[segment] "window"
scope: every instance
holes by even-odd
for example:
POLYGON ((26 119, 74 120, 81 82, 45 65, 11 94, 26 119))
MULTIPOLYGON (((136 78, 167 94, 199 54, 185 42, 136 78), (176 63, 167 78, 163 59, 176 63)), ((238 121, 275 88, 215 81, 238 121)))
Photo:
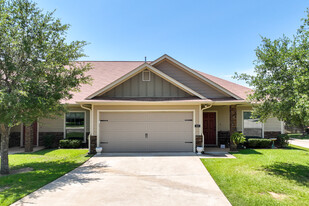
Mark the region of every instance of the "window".
POLYGON ((146 70, 142 72, 142 81, 150 81, 150 75, 151 75, 150 71, 146 70))
POLYGON ((85 112, 67 112, 65 116, 65 133, 64 138, 69 139, 78 139, 84 141, 85 141, 86 134, 85 125, 85 112))
POLYGON ((257 119, 252 119, 252 112, 250 111, 243 111, 243 134, 247 137, 263 138, 263 123, 259 122, 259 120, 257 119))

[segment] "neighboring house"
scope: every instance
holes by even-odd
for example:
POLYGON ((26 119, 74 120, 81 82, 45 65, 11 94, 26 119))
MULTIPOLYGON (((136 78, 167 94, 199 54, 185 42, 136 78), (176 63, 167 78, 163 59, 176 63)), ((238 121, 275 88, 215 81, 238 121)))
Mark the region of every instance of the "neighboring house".
MULTIPOLYGON (((242 131, 246 136, 268 137, 276 135, 283 131, 283 123, 272 117, 264 124, 250 118, 252 107, 245 100, 247 95, 251 90, 243 86, 191 69, 166 54, 152 62, 132 61, 90 61, 94 68, 87 73, 93 77, 92 85, 82 85, 80 92, 73 94, 73 98, 65 102, 69 107, 69 111, 60 118, 52 119, 39 119, 38 123, 34 125, 34 145, 43 145, 43 137, 51 133, 56 139, 81 136, 86 143, 88 135, 91 136, 92 142, 95 146, 102 146, 104 152, 152 152, 195 151, 196 146, 217 146, 222 143, 228 146, 230 134, 235 131, 242 131)), ((14 127, 10 145, 23 145, 23 126, 14 127)))

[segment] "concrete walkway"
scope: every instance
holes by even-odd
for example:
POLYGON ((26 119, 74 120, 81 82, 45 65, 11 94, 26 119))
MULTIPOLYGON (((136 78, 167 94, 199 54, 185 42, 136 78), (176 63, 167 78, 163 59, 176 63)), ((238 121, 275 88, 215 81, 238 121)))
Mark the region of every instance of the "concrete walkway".
POLYGON ((107 154, 95 156, 80 167, 13 204, 14 206, 39 205, 58 205, 56 206, 68 205, 72 206, 79 205, 132 206, 157 206, 166 205, 170 206, 209 205, 222 206, 231 205, 216 184, 197 156, 192 153, 178 153, 176 154, 164 153, 146 154, 107 154))
POLYGON ((289 140, 289 143, 294 145, 303 147, 308 148, 309 148, 309 140, 307 139, 291 139, 293 140, 289 140))
MULTIPOLYGON (((9 155, 19 153, 25 153, 25 149, 20 147, 12 147, 10 148, 9 149, 8 155, 9 153, 9 155)), ((44 149, 44 147, 42 146, 35 146, 37 147, 33 147, 33 152, 34 152, 44 149)), ((1 153, 0 155, 1 157, 1 153)))
MULTIPOLYGON (((23 153, 25 152, 25 148, 17 147, 11 147, 13 148, 9 148, 9 154, 23 153)), ((33 147, 33 152, 34 152, 44 149, 44 147, 42 146, 35 146, 37 147, 33 147)))

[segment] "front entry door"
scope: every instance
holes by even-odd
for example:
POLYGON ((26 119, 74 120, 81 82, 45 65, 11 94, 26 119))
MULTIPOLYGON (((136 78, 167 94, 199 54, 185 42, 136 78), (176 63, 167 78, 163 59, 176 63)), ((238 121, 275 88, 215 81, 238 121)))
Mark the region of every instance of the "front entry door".
POLYGON ((214 112, 207 112, 203 113, 203 125, 204 143, 207 145, 216 145, 216 113, 214 112))

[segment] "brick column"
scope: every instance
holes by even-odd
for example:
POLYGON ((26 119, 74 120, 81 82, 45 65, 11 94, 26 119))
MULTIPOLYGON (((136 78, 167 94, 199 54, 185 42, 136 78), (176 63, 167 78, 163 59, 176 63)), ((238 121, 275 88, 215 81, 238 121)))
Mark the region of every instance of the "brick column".
POLYGON ((24 136, 25 140, 25 152, 32 152, 33 150, 33 125, 29 125, 31 126, 25 126, 25 132, 24 136))
POLYGON ((196 135, 196 147, 204 146, 202 144, 202 135, 196 135))
POLYGON ((235 132, 237 131, 237 114, 236 105, 230 105, 230 133, 231 135, 235 132))
POLYGON ((97 139, 97 136, 90 136, 90 152, 88 153, 92 154, 96 154, 97 139))
MULTIPOLYGON (((237 112, 236 105, 230 105, 230 135, 231 135, 235 132, 237 131, 237 112)), ((230 146, 231 148, 233 144, 230 139, 230 146)), ((233 147, 231 150, 234 149, 233 147)))

